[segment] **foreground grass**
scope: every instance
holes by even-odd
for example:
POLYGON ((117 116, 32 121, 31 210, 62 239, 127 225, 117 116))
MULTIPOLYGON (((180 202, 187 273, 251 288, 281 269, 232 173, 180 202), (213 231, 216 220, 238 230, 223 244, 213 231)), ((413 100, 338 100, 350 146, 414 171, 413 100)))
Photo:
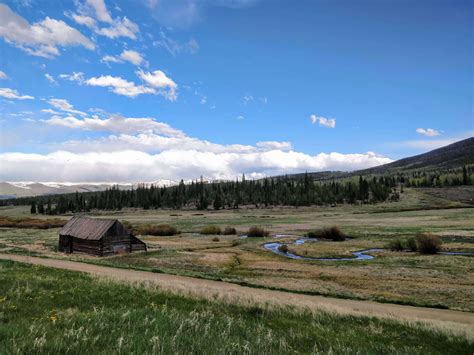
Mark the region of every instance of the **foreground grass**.
POLYGON ((102 281, 84 274, 5 261, 0 261, 0 353, 199 353, 203 354, 242 353, 369 353, 470 354, 474 349, 474 345, 461 337, 449 335, 423 327, 362 317, 338 316, 322 313, 300 313, 287 309, 270 309, 202 301, 169 294, 156 289, 102 281))

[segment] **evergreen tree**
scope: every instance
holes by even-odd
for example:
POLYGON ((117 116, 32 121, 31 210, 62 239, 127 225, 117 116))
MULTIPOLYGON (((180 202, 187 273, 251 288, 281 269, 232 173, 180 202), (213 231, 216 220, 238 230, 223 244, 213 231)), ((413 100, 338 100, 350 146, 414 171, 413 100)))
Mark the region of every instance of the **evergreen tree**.
POLYGON ((37 213, 36 202, 34 199, 31 204, 30 212, 31 214, 35 214, 37 213))

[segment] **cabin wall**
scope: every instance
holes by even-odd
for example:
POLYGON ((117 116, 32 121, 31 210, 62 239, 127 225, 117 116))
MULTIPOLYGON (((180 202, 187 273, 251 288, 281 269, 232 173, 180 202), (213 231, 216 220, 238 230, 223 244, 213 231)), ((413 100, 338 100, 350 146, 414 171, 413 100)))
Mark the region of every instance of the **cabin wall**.
POLYGON ((83 239, 73 238, 72 241, 72 248, 73 252, 80 252, 95 255, 100 256, 102 255, 101 244, 100 240, 87 240, 83 239))

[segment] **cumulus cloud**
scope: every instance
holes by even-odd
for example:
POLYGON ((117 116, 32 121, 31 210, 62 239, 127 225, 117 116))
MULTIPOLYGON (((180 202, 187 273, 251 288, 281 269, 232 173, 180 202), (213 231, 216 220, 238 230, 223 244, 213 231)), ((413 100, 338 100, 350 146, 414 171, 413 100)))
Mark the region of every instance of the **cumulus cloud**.
POLYGON ((417 128, 416 131, 418 134, 423 135, 429 137, 439 136, 441 134, 440 131, 430 128, 425 128, 427 129, 421 128, 417 128))
POLYGON ((144 81, 145 85, 140 85, 117 76, 105 75, 85 79, 83 73, 63 74, 59 76, 62 79, 74 81, 90 86, 107 87, 112 92, 116 94, 133 98, 143 94, 151 94, 160 95, 169 100, 173 101, 177 99, 177 84, 163 72, 160 70, 156 70, 152 72, 145 72, 141 70, 136 72, 137 76, 144 81))
POLYGON ((30 99, 34 99, 34 97, 29 95, 20 95, 17 90, 12 89, 8 88, 0 88, 0 96, 9 99, 23 100, 30 99))
POLYGON ((48 58, 52 58, 60 54, 59 47, 76 46, 82 46, 90 50, 96 49, 94 43, 74 28, 71 27, 61 20, 57 20, 47 17, 43 20, 30 25, 24 18, 15 13, 6 5, 0 3, 0 35, 7 42, 15 46, 32 55, 48 58))
POLYGON ((182 178, 187 179, 195 179, 201 175, 213 179, 234 179, 244 171, 247 175, 260 176, 307 171, 334 170, 351 170, 369 167, 390 162, 388 158, 380 157, 372 153, 356 154, 323 153, 313 156, 292 151, 286 152, 276 150, 253 153, 218 153, 180 150, 165 151, 158 154, 151 154, 138 151, 126 150, 117 152, 97 152, 77 153, 59 151, 47 154, 6 153, 0 154, 0 163, 2 167, 0 178, 4 181, 56 181, 79 182, 101 181, 118 182, 141 182, 162 179, 178 180, 182 178))
POLYGON ((313 115, 310 116, 310 119, 313 124, 315 124, 319 123, 319 125, 324 127, 331 128, 335 128, 336 124, 336 119, 330 118, 326 118, 321 116, 317 116, 313 114, 313 115))
POLYGON ((86 115, 84 112, 77 110, 74 109, 73 105, 70 104, 67 100, 63 99, 51 99, 47 101, 49 102, 48 103, 57 109, 68 113, 76 114, 84 116, 86 115))
POLYGON ((161 94, 171 100, 176 100, 176 96, 177 84, 163 72, 160 70, 156 70, 152 72, 145 72, 141 70, 136 73, 140 78, 150 86, 159 89, 161 94))
POLYGON ((0 80, 4 80, 8 79, 8 77, 6 73, 0 70, 0 80))
POLYGON ((118 115, 109 115, 106 119, 96 116, 80 118, 54 116, 44 122, 49 125, 65 127, 72 129, 110 132, 113 134, 92 139, 72 140, 51 146, 57 151, 46 155, 0 155, 0 164, 9 165, 5 172, 9 180, 26 180, 27 171, 21 171, 22 164, 16 164, 17 159, 33 166, 49 166, 44 175, 34 178, 49 181, 54 180, 55 169, 63 164, 61 171, 63 181, 119 181, 126 182, 153 181, 157 179, 169 179, 173 180, 197 178, 201 175, 211 179, 231 179, 244 173, 249 176, 258 177, 279 174, 325 170, 350 170, 369 167, 390 162, 391 160, 373 153, 357 154, 322 153, 314 156, 294 151, 290 142, 268 141, 258 142, 254 145, 227 144, 218 144, 189 136, 165 123, 156 121, 152 118, 129 118, 118 115))
POLYGON ((107 55, 103 57, 101 61, 103 62, 107 62, 122 63, 125 61, 127 61, 137 66, 139 66, 146 62, 145 61, 143 57, 139 52, 132 50, 124 50, 119 56, 115 56, 107 55))
POLYGON ((193 37, 188 41, 184 43, 181 43, 167 35, 164 31, 160 31, 160 39, 153 42, 154 46, 163 48, 168 51, 171 55, 175 56, 179 54, 185 53, 194 54, 199 50, 199 44, 193 37))
POLYGON ((91 86, 108 87, 112 92, 116 94, 134 98, 135 97, 142 94, 156 94, 156 90, 152 88, 141 85, 137 85, 133 82, 130 82, 120 77, 116 77, 108 75, 103 75, 99 77, 93 77, 84 81, 85 84, 91 86))
POLYGON ((134 40, 137 39, 137 33, 139 33, 139 28, 137 24, 125 17, 122 18, 118 17, 114 19, 108 9, 104 1, 105 0, 87 0, 84 2, 76 1, 78 13, 71 13, 67 15, 79 24, 87 27, 92 30, 97 34, 113 39, 121 37, 126 37, 134 40))

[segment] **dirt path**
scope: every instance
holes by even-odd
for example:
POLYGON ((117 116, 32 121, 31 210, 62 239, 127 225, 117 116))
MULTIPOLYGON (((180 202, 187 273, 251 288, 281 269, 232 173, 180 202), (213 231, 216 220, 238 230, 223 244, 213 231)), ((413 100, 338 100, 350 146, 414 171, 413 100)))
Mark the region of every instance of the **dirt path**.
POLYGON ((296 307, 301 309, 322 310, 341 314, 360 315, 388 318, 410 322, 422 322, 434 327, 466 335, 469 339, 474 339, 474 314, 458 311, 380 303, 369 301, 361 301, 299 294, 240 286, 235 284, 189 277, 107 267, 65 260, 51 259, 8 254, 0 254, 0 259, 9 260, 87 273, 98 276, 121 281, 150 283, 166 290, 181 294, 197 297, 247 305, 279 305, 296 307))

